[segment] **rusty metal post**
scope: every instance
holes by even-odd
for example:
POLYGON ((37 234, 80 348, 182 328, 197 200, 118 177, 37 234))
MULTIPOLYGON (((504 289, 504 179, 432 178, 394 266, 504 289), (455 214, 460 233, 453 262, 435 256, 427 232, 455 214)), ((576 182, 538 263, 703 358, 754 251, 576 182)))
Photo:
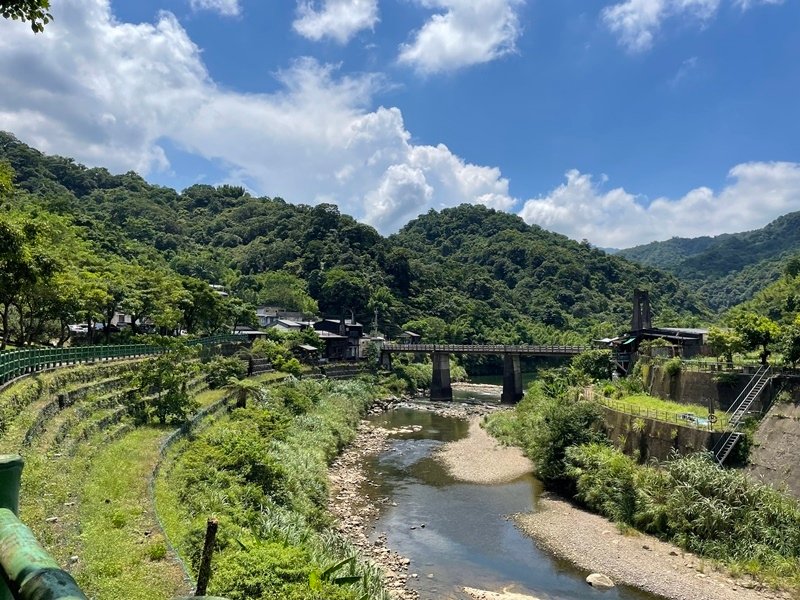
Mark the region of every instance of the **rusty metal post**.
POLYGON ((211 575, 211 565, 218 526, 218 521, 215 519, 209 519, 207 525, 207 530, 198 573, 198 578, 195 596, 200 597, 205 595, 211 575))

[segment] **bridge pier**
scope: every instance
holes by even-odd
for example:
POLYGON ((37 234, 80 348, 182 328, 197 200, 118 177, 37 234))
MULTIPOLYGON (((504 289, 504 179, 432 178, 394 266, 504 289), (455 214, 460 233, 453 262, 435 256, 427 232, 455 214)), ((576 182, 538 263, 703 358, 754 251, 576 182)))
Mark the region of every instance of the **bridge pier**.
POLYGON ((520 356, 517 354, 504 354, 503 390, 501 397, 501 401, 505 403, 518 403, 523 397, 523 390, 520 361, 520 356))
POLYGON ((431 393, 431 400, 441 400, 452 401, 453 397, 450 374, 449 353, 441 352, 432 352, 433 371, 430 395, 431 393))
POLYGON ((390 353, 381 351, 381 355, 380 360, 381 367, 387 370, 392 370, 392 358, 390 353))

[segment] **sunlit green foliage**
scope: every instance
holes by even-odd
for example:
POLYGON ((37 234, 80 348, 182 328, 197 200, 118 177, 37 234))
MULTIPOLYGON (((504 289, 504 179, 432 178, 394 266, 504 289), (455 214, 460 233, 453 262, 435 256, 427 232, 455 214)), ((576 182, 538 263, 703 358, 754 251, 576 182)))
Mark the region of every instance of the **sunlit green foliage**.
MULTIPOLYGON (((235 322, 245 325, 249 307, 262 303, 312 314, 318 309, 332 317, 351 316, 369 325, 378 311, 379 330, 393 338, 405 325, 434 340, 462 343, 584 343, 592 336, 607 335, 626 324, 632 288, 646 286, 651 292, 660 324, 691 324, 704 309, 675 279, 524 223, 519 217, 470 204, 420 216, 388 239, 340 212, 334 205, 292 205, 279 198, 255 198, 236 186, 193 185, 182 192, 150 185, 134 173, 114 176, 104 169, 88 169, 67 158, 44 156, 7 134, 0 134, 0 160, 7 160, 16 173, 15 181, 25 204, 63 216, 73 222, 98 259, 82 270, 96 275, 93 299, 79 310, 106 326, 111 308, 122 306, 146 317, 165 332, 181 329, 202 334, 235 322), (225 285, 234 297, 229 303, 216 301, 197 281, 225 285)), ((470 367, 482 367, 488 359, 470 359, 470 367)))
POLYGON ((363 564, 354 565, 352 584, 322 576, 332 565, 355 554, 346 542, 327 532, 327 463, 352 439, 359 421, 372 399, 373 390, 365 383, 295 382, 268 389, 267 400, 234 410, 229 417, 214 424, 191 442, 185 442, 169 474, 169 486, 175 490, 175 507, 193 525, 178 542, 181 553, 196 565, 207 515, 215 514, 221 522, 211 592, 233 599, 246 598, 313 600, 319 598, 354 600, 365 595, 377 599, 386 598, 378 573, 363 564))
POLYGON ((161 423, 173 422, 181 423, 195 407, 194 402, 188 390, 191 379, 199 370, 199 365, 191 361, 197 350, 180 343, 171 343, 166 352, 141 362, 132 373, 130 379, 135 391, 131 399, 133 403, 132 413, 144 422, 156 419, 161 423))
POLYGON ((3 17, 30 23, 31 29, 35 33, 43 32, 44 28, 53 18, 49 12, 50 4, 50 0, 0 0, 0 13, 3 17))

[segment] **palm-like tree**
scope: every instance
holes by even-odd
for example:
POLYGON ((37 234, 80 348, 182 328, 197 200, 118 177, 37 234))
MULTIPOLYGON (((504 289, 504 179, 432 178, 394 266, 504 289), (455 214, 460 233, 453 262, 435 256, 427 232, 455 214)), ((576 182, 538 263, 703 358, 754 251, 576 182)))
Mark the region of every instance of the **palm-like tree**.
POLYGON ((235 377, 229 377, 226 388, 231 390, 236 399, 236 408, 245 408, 247 404, 247 399, 251 397, 257 400, 262 400, 266 397, 266 392, 259 382, 249 379, 239 379, 235 377))

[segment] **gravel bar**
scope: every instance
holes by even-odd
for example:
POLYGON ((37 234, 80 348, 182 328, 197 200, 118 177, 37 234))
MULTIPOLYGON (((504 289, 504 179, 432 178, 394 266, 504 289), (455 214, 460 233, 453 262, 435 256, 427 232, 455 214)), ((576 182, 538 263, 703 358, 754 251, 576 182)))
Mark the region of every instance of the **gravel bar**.
POLYGON ((790 594, 761 588, 757 582, 748 578, 735 579, 719 565, 682 550, 678 547, 644 534, 622 534, 614 523, 600 516, 584 511, 561 499, 546 495, 537 502, 536 512, 513 516, 517 525, 547 551, 587 571, 604 573, 617 583, 623 583, 671 600, 756 600, 793 598, 790 594))

